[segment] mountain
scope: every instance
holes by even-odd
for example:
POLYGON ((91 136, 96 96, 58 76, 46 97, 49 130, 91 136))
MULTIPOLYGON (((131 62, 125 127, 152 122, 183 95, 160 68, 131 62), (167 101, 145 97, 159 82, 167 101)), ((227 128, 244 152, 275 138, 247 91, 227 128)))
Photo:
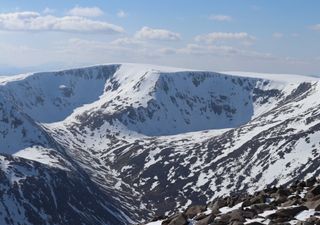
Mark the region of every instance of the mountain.
POLYGON ((233 72, 221 73, 188 70, 136 64, 112 64, 54 72, 28 74, 8 77, 0 77, 0 152, 5 153, 1 159, 3 176, 6 181, 6 198, 1 200, 3 207, 14 205, 15 213, 0 214, 2 219, 9 218, 11 224, 18 224, 18 218, 39 219, 45 224, 46 217, 57 218, 54 223, 63 224, 71 218, 83 219, 83 224, 127 224, 144 221, 156 214, 170 214, 172 209, 205 202, 235 192, 253 192, 267 185, 291 184, 296 180, 319 175, 320 116, 319 107, 320 85, 319 78, 293 75, 259 74, 233 72), (59 202, 70 210, 64 214, 60 211, 44 211, 43 207, 52 207, 59 202), (68 202, 61 194, 61 189, 67 189, 71 199, 79 199, 78 206, 68 202), (32 204, 33 214, 22 211, 25 202, 32 204), (36 184, 38 196, 33 196, 31 187, 33 179, 36 184), (48 202, 42 202, 43 196, 60 196, 49 198, 48 202), (14 189, 20 196, 10 194, 14 189))

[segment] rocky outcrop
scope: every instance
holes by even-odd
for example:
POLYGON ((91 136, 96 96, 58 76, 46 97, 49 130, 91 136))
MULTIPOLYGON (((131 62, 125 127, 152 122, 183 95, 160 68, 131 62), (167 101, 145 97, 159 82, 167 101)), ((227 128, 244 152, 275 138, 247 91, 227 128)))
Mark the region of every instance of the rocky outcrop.
POLYGON ((176 225, 240 225, 247 224, 254 225, 267 224, 271 225, 294 224, 307 225, 320 224, 320 194, 319 190, 320 184, 314 177, 305 181, 298 181, 288 187, 273 187, 262 190, 252 194, 240 194, 218 198, 206 205, 190 205, 187 209, 182 212, 169 217, 161 216, 156 224, 167 225, 175 224, 176 225))

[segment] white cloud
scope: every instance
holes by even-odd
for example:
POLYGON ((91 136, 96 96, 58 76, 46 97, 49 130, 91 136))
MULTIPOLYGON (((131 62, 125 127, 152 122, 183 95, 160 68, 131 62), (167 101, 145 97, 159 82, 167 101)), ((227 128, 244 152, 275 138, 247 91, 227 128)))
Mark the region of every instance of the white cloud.
MULTIPOLYGON (((0 62, 3 64, 22 67, 29 66, 43 70, 49 66, 55 69, 74 66, 73 67, 110 62, 133 62, 157 64, 185 67, 187 66, 194 69, 209 69, 214 71, 225 70, 258 70, 266 72, 288 72, 288 69, 295 72, 310 69, 310 64, 304 64, 297 59, 288 57, 284 58, 275 56, 271 54, 256 51, 245 48, 212 44, 194 43, 181 47, 168 46, 166 42, 150 42, 129 37, 122 38, 111 41, 106 40, 102 41, 90 36, 88 40, 80 39, 58 40, 52 42, 43 48, 40 46, 35 47, 10 43, 0 44, 0 62), (135 42, 142 43, 138 48, 135 44, 135 42)), ((316 66, 315 68, 309 71, 317 70, 316 66)))
POLYGON ((56 17, 51 15, 46 15, 44 16, 36 12, 18 12, 12 13, 0 14, 0 30, 19 31, 58 31, 69 32, 100 33, 108 33, 106 34, 120 33, 124 32, 122 27, 105 22, 101 21, 91 20, 86 18, 75 16, 56 17))
POLYGON ((284 34, 279 32, 276 32, 272 34, 273 38, 279 39, 284 37, 284 34))
POLYGON ((115 40, 111 42, 111 44, 119 46, 129 46, 129 45, 131 46, 142 45, 144 42, 135 38, 131 38, 125 37, 124 38, 120 38, 115 40))
POLYGON ((52 14, 56 11, 55 10, 48 7, 46 7, 43 11, 44 14, 52 14))
POLYGON ((255 37, 250 35, 249 34, 245 32, 233 33, 215 32, 211 33, 202 35, 199 35, 195 37, 195 41, 199 42, 212 43, 217 41, 236 40, 243 41, 247 43, 251 42, 255 40, 255 37))
POLYGON ((147 27, 146 27, 141 28, 137 33, 136 31, 135 37, 139 39, 152 40, 172 41, 177 41, 181 39, 181 37, 179 33, 176 33, 168 30, 162 29, 155 29, 147 27))
POLYGON ((165 48, 161 48, 157 51, 161 54, 164 55, 173 55, 177 53, 177 50, 173 48, 169 48, 163 47, 165 48))
POLYGON ((317 24, 310 26, 310 29, 317 31, 320 31, 320 24, 317 24))
POLYGON ((215 55, 219 56, 224 55, 236 55, 238 52, 238 50, 233 47, 229 46, 205 45, 192 44, 188 44, 187 46, 178 50, 178 52, 183 54, 200 55, 215 55))
POLYGON ((227 15, 210 15, 209 18, 211 20, 223 22, 227 22, 232 21, 232 17, 227 15))
POLYGON ((124 18, 128 16, 128 15, 125 11, 121 10, 120 9, 117 13, 117 17, 122 18, 124 18))
POLYGON ((81 7, 77 6, 69 10, 68 14, 73 16, 90 17, 98 17, 102 15, 103 15, 103 12, 100 8, 96 7, 81 7))
MULTIPOLYGON (((89 40, 74 38, 68 40, 67 46, 72 47, 73 47, 72 51, 79 50, 81 50, 80 51, 84 49, 93 51, 93 52, 97 50, 98 49, 102 50, 109 49, 114 49, 114 46, 109 44, 108 42, 102 42, 93 40, 89 40)), ((64 48, 63 50, 67 49, 68 48, 64 48)))
POLYGON ((60 49, 60 54, 66 56, 66 55, 74 57, 79 57, 82 61, 87 63, 90 62, 95 63, 99 62, 106 63, 105 58, 114 61, 119 61, 136 60, 140 58, 145 58, 149 59, 149 57, 159 57, 159 53, 157 52, 155 48, 145 46, 141 46, 137 49, 136 46, 127 45, 129 46, 115 44, 111 42, 91 40, 77 39, 71 39, 63 46, 59 45, 60 49), (87 54, 81 54, 84 50, 87 54))

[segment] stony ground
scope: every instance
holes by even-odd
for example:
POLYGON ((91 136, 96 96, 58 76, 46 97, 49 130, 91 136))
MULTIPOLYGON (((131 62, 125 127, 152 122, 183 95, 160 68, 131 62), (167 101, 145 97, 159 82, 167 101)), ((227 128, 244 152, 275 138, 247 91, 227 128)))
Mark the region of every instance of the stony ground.
POLYGON ((293 224, 307 225, 320 224, 320 180, 315 178, 311 178, 305 181, 298 181, 288 187, 269 187, 253 194, 243 194, 235 195, 219 198, 205 205, 192 205, 182 212, 178 212, 170 216, 158 216, 154 218, 152 222, 146 224, 149 225, 238 225, 247 224, 251 225, 268 224, 288 225, 293 224))

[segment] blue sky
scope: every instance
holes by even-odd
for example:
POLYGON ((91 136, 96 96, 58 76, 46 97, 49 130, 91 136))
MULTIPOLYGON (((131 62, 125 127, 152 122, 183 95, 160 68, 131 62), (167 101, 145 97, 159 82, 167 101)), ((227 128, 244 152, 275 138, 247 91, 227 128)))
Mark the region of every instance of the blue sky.
POLYGON ((160 1, 140 0, 121 0, 65 1, 57 0, 53 1, 37 0, 0 0, 0 74, 8 74, 32 71, 59 69, 105 63, 122 62, 145 63, 197 69, 220 71, 228 71, 232 70, 280 73, 287 73, 320 75, 320 0, 198 0, 164 0, 160 1))

